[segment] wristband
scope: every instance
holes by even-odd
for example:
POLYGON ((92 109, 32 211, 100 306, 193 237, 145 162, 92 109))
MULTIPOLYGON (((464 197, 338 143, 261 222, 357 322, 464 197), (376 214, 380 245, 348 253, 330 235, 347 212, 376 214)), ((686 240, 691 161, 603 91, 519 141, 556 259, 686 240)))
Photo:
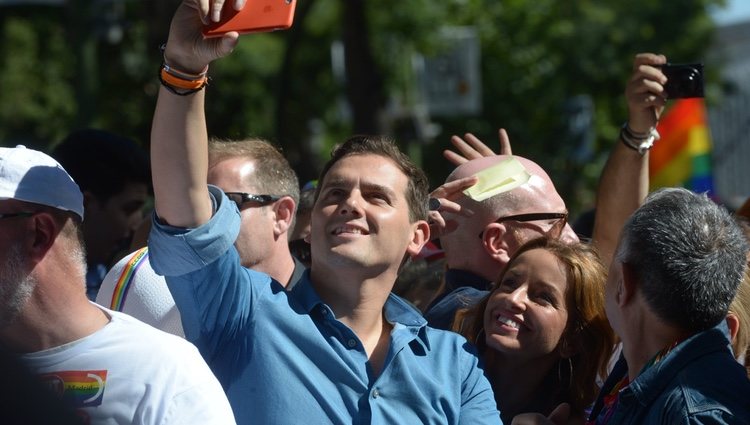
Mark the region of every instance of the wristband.
MULTIPOLYGON (((174 94, 184 96, 194 93, 203 89, 210 82, 210 77, 207 77, 208 65, 198 74, 194 74, 179 70, 171 66, 166 61, 164 57, 159 73, 159 81, 164 87, 174 94)), ((159 47, 163 54, 166 45, 163 44, 159 47)))

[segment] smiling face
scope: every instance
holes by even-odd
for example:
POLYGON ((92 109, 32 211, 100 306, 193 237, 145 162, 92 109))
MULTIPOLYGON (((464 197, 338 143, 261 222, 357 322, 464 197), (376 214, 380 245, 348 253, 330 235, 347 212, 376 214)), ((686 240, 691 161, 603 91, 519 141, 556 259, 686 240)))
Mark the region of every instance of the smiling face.
POLYGON ((544 249, 532 249, 521 254, 512 262, 494 291, 490 296, 484 314, 484 325, 487 346, 507 356, 527 360, 559 356, 557 349, 566 326, 568 318, 565 297, 568 284, 566 270, 555 255, 544 249))
POLYGON ((318 197, 312 212, 310 234, 313 270, 320 268, 332 270, 350 267, 374 269, 379 273, 385 270, 397 271, 405 254, 416 255, 425 241, 414 235, 418 232, 418 222, 412 223, 409 217, 409 209, 406 198, 407 178, 391 159, 375 154, 357 154, 347 156, 339 160, 330 168, 321 184, 318 197))

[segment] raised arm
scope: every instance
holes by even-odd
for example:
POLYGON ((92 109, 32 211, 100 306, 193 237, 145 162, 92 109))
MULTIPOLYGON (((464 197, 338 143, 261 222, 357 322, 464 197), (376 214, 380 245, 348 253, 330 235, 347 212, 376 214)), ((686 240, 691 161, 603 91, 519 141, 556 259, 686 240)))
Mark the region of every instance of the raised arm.
POLYGON ((511 147, 508 135, 504 128, 500 128, 498 132, 500 147, 500 151, 496 153, 482 141, 471 133, 466 133, 463 138, 455 135, 451 137, 451 142, 457 152, 447 149, 443 151, 443 156, 450 162, 456 166, 460 165, 473 159, 490 156, 499 155, 512 155, 511 147))
MULTIPOLYGON (((206 183, 208 166, 207 133, 204 110, 205 89, 184 95, 177 94, 162 85, 159 91, 151 132, 151 160, 156 212, 160 219, 173 226, 189 228, 198 226, 210 219, 212 211, 206 183)), ((237 43, 238 34, 234 32, 219 38, 204 39, 201 30, 204 21, 217 20, 222 7, 242 8, 244 0, 183 0, 173 18, 164 54, 164 62, 175 75, 184 75, 186 80, 197 78, 205 72, 212 61, 229 54, 237 43)), ((181 94, 189 91, 172 85, 172 89, 181 94)))
MULTIPOLYGON (((621 133, 601 174, 597 192, 595 222, 592 240, 599 250, 605 264, 609 264, 614 253, 621 229, 627 219, 640 205, 648 193, 649 180, 648 167, 648 150, 644 149, 640 152, 627 144, 621 133)), ((636 140, 654 130, 665 104, 663 85, 667 80, 658 66, 666 63, 665 56, 648 53, 642 53, 635 56, 632 75, 627 84, 625 92, 629 113, 627 124, 629 133, 636 135, 636 140)))

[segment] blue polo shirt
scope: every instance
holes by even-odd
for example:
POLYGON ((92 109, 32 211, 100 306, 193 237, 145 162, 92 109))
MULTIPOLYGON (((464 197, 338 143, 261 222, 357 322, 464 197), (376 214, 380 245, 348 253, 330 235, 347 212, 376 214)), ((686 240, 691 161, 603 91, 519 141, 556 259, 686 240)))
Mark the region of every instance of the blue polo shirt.
POLYGON ((197 346, 225 389, 239 424, 261 423, 274 424, 310 423, 319 424, 501 424, 491 388, 480 367, 474 348, 459 335, 429 328, 417 310, 395 295, 390 295, 384 307, 385 318, 393 325, 389 352, 379 376, 374 375, 361 342, 352 330, 336 318, 331 308, 322 301, 311 284, 308 271, 290 293, 268 276, 243 267, 233 243, 239 230, 239 211, 218 189, 210 187, 216 211, 210 222, 196 229, 179 229, 161 225, 155 219, 149 240, 152 266, 157 273, 164 274, 181 314, 186 337, 197 346))

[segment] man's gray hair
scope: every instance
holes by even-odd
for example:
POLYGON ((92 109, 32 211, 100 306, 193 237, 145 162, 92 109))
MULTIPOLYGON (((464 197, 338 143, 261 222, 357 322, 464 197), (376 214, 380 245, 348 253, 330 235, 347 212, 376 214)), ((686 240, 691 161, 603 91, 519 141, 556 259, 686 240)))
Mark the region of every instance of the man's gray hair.
POLYGON ((697 194, 685 189, 669 188, 653 192, 625 224, 616 258, 633 272, 644 298, 652 310, 665 321, 687 331, 698 332, 714 326, 724 319, 738 287, 743 278, 746 267, 748 244, 739 226, 726 209, 717 205, 704 194, 697 194))

